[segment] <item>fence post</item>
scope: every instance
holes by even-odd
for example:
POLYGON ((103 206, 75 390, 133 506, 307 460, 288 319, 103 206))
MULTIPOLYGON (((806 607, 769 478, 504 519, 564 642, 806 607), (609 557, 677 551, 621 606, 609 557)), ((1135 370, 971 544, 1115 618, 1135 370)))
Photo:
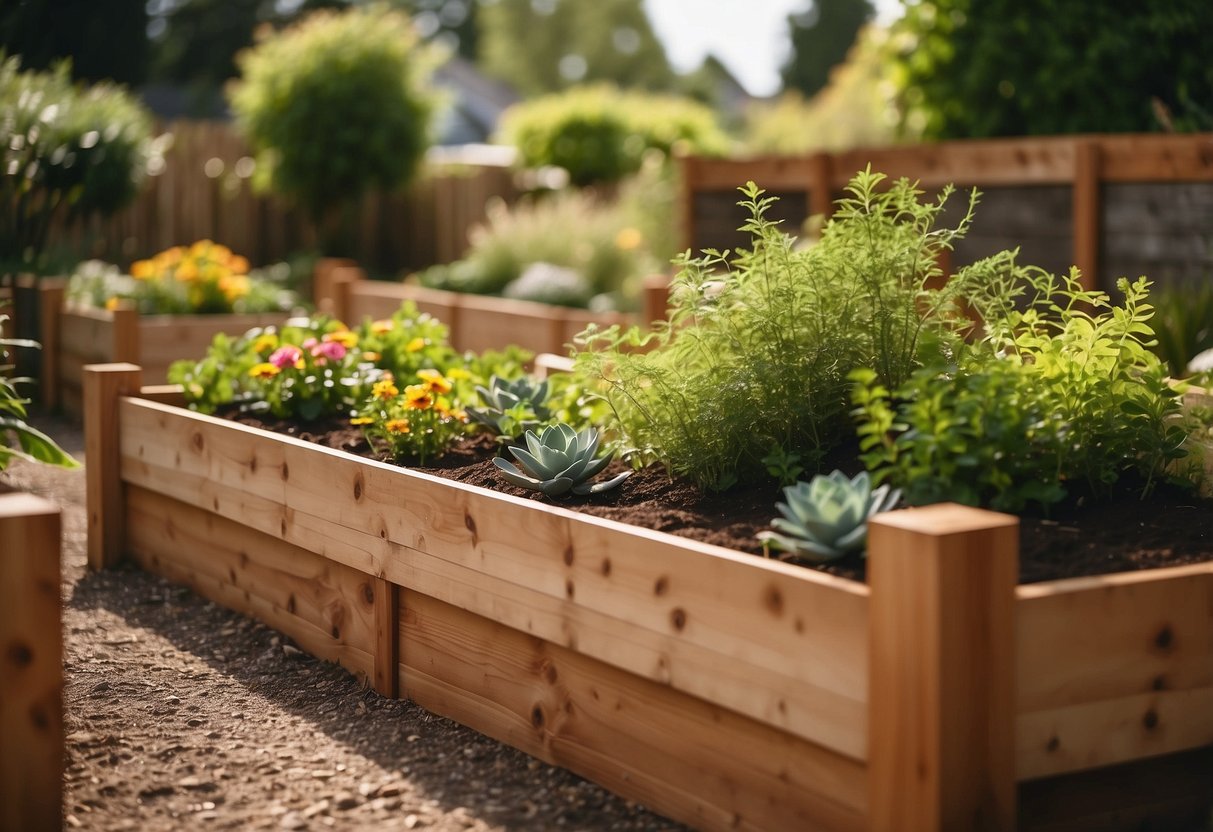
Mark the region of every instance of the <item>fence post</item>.
POLYGON ((382 578, 374 577, 373 582, 376 640, 373 675, 373 687, 380 695, 390 698, 398 698, 399 631, 398 616, 400 592, 395 584, 382 578))
POLYGON ((113 330, 112 361, 118 363, 140 363, 140 345, 139 314, 136 308, 129 302, 122 302, 113 311, 113 330))
POLYGON ((821 215, 827 221, 833 212, 833 196, 831 184, 832 176, 832 156, 826 152, 818 152, 810 158, 810 176, 808 200, 808 212, 809 216, 821 215))
POLYGON ((62 824, 63 730, 62 721, 62 646, 60 608, 60 510, 56 505, 30 494, 0 494, 0 645, 4 645, 0 661, 0 830, 59 830, 62 824))
POLYGON ((118 403, 120 397, 139 395, 143 373, 138 365, 126 363, 85 365, 83 378, 87 525, 87 546, 89 568, 99 570, 116 565, 122 558, 125 539, 124 520, 125 511, 120 466, 118 403))
POLYGON ((920 509, 880 514, 869 523, 868 581, 871 594, 869 661, 869 800, 872 830, 1014 830, 1016 817, 1014 710, 1015 627, 1014 606, 1018 561, 1018 519, 949 503, 920 509))
POLYGON ((1101 289, 1099 270, 1100 241, 1101 171, 1101 149, 1095 140, 1078 140, 1075 145, 1075 167, 1072 198, 1074 263, 1081 271, 1083 288, 1088 289, 1101 289))

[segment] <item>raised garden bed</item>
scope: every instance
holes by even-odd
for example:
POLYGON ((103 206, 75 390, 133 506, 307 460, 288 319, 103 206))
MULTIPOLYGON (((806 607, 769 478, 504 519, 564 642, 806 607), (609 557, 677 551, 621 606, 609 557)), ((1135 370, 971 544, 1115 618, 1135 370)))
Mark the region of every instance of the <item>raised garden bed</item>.
POLYGON ((0 486, 0 766, 0 830, 48 830, 62 827, 63 732, 62 701, 63 676, 60 613, 60 509, 46 500, 24 493, 4 493, 0 486))
POLYGON ((366 677, 384 695, 400 695, 701 829, 1015 828, 1065 828, 1134 828, 1144 816, 1191 819, 1208 810, 1213 739, 1213 563, 1015 587, 1018 524, 1013 517, 948 505, 883 515, 872 523, 867 585, 410 471, 181 409, 172 390, 142 390, 139 367, 116 365, 86 372, 90 564, 99 569, 129 555, 141 566, 276 627, 311 652, 366 677))
POLYGON ((635 315, 620 313, 597 313, 582 309, 497 297, 476 295, 424 287, 408 283, 371 281, 360 268, 352 265, 326 265, 317 271, 315 286, 317 307, 353 325, 365 317, 386 318, 399 309, 402 301, 413 301, 420 311, 428 313, 448 326, 450 344, 460 351, 500 349, 512 344, 536 353, 565 354, 574 337, 592 323, 605 327, 617 324, 624 326, 665 318, 668 277, 652 276, 646 284, 645 309, 635 315))
POLYGON ((149 382, 164 383, 167 379, 167 370, 174 361, 195 358, 206 351, 216 334, 240 335, 252 327, 280 324, 290 316, 283 313, 214 315, 161 315, 143 316, 130 307, 109 310, 65 304, 63 282, 45 281, 41 289, 41 391, 43 405, 49 409, 60 408, 76 418, 82 413, 82 382, 84 366, 91 363, 136 362, 144 368, 144 376, 149 382))

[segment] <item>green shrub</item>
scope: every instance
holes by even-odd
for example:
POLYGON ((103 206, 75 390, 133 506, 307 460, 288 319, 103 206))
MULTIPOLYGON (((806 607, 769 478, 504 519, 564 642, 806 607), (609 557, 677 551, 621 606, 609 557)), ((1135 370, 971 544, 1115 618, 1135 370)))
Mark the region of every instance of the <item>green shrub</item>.
POLYGON ((144 109, 117 86, 104 83, 86 88, 73 87, 65 64, 49 72, 21 72, 18 57, 0 59, 0 262, 24 267, 33 264, 46 246, 47 233, 55 217, 70 221, 113 213, 130 202, 137 193, 151 148, 151 119, 144 109))
POLYGON ((1152 337, 1146 280, 1120 282, 1124 306, 1112 307, 1106 294, 1082 290, 1076 270, 1062 280, 1034 269, 1021 269, 1016 274, 1028 290, 1024 306, 985 305, 987 337, 947 367, 923 368, 896 389, 882 385, 871 370, 857 371, 855 397, 864 460, 878 479, 902 488, 908 502, 919 504, 948 500, 1015 511, 1031 503, 1047 506, 1072 493, 1104 495, 1130 470, 1144 474, 1147 489, 1170 461, 1181 457, 1185 431, 1172 419, 1179 411, 1178 396, 1165 381, 1163 364, 1146 348, 1152 337))
POLYGON ((705 487, 724 488, 736 480, 765 478, 773 445, 812 470, 829 449, 853 432, 848 413, 848 372, 870 366, 884 382, 897 386, 923 363, 954 353, 972 322, 958 313, 956 301, 968 283, 991 282, 1009 266, 1006 258, 983 261, 942 282, 936 258, 967 230, 972 211, 953 229, 934 227, 950 188, 935 203, 919 203, 919 192, 905 179, 885 189, 881 174, 858 173, 818 243, 804 250, 763 216, 771 203, 752 182, 743 190, 752 219, 742 228, 753 236, 753 248, 727 259, 716 251, 684 261, 675 283, 669 322, 650 336, 615 329, 583 335, 589 348, 577 356, 578 372, 606 381, 606 396, 614 410, 623 444, 640 460, 654 459, 705 487))
POLYGON ((625 308, 636 304, 644 276, 659 269, 661 262, 649 252, 649 241, 639 229, 629 224, 629 214, 619 206, 608 204, 585 191, 563 191, 543 197, 523 200, 511 207, 499 202, 489 207, 486 222, 470 231, 470 248, 463 261, 431 268, 420 275, 420 283, 430 287, 481 294, 501 294, 563 305, 625 308), (578 277, 570 281, 568 274, 549 280, 538 274, 519 284, 530 265, 543 263, 573 271, 578 277))
POLYGON ((576 88, 517 104, 504 115, 500 134, 505 142, 517 146, 523 164, 534 167, 552 165, 566 169, 574 185, 616 181, 639 170, 646 150, 653 149, 669 157, 677 148, 702 154, 718 154, 727 151, 728 143, 709 108, 688 99, 632 91, 622 92, 609 85, 576 88))
POLYGON ((328 247, 338 245, 342 210, 373 188, 392 189, 410 181, 427 147, 435 97, 426 86, 433 61, 406 16, 377 7, 351 9, 343 13, 318 12, 297 25, 268 38, 239 57, 243 77, 230 94, 233 109, 257 156, 256 182, 301 204, 325 236, 328 247))

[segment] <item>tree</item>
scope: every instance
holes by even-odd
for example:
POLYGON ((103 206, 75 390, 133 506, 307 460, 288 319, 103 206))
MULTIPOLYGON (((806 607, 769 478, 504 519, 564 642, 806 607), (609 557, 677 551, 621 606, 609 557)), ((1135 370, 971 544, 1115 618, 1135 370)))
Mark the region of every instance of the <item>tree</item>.
POLYGON ((70 59, 73 79, 91 81, 111 80, 131 85, 143 82, 147 70, 148 48, 145 31, 148 19, 144 0, 8 0, 0 5, 0 49, 20 56, 26 69, 48 69, 62 59, 70 59))
POLYGON ((574 0, 493 0, 480 10, 480 65, 485 72, 510 84, 527 96, 562 90, 580 83, 610 81, 623 88, 638 87, 653 90, 670 90, 675 76, 644 12, 640 0, 597 0, 591 3, 574 0))
POLYGON ((1127 0, 1061 3, 1049 0, 910 0, 898 29, 902 44, 899 61, 903 79, 901 93, 910 123, 929 138, 1011 136, 1015 135, 1145 131, 1171 126, 1195 130, 1213 111, 1213 66, 1207 58, 1207 38, 1213 30, 1213 4, 1206 0, 1170 0, 1164 4, 1127 0))
POLYGON ((813 0, 813 4, 806 10, 788 17, 792 49, 791 55, 782 68, 781 74, 785 90, 797 90, 807 97, 814 95, 828 84, 831 69, 844 61, 862 26, 874 17, 874 9, 871 0, 813 0))

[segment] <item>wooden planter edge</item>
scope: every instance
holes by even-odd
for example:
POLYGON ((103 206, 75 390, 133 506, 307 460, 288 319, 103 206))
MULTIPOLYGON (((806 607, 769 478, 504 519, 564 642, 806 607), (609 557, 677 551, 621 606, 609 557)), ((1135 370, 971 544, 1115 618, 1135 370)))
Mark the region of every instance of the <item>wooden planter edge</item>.
MULTIPOLYGON (((113 366, 88 372, 90 405, 89 446, 90 560, 101 567, 132 547, 144 567, 157 569, 153 526, 178 533, 191 522, 206 525, 192 540, 255 529, 257 542, 293 554, 305 537, 318 557, 352 572, 345 596, 365 601, 356 626, 364 647, 346 649, 319 628, 300 643, 367 676, 387 695, 398 693, 699 827, 762 827, 776 821, 761 813, 781 799, 795 804, 778 820, 838 828, 938 828, 979 815, 1000 829, 1014 826, 1017 782, 1213 744, 1213 725, 1199 714, 1213 698, 1213 565, 1014 588, 1018 525, 1012 518, 955 506, 889 514, 872 525, 870 589, 826 576, 602 521, 277 438, 250 452, 206 454, 223 436, 273 435, 129 398, 140 394, 138 367, 113 366), (633 683, 629 696, 647 702, 666 697, 665 714, 704 708, 699 726, 731 724, 733 748, 765 738, 758 781, 738 786, 736 769, 698 770, 703 787, 677 780, 671 759, 646 774, 627 758, 609 756, 610 741, 576 734, 578 699, 551 698, 559 685, 543 676, 551 668, 556 679, 579 679, 584 692, 633 683), (501 668, 530 668, 530 687, 478 689, 471 635, 505 645, 501 668), (1146 620, 1121 623, 1113 649, 1083 639, 1057 657, 1050 649, 1083 615, 1118 616, 1142 606, 1146 620), (763 701, 765 690, 739 694, 744 677, 778 678, 780 650, 808 644, 820 660, 785 662, 795 697, 763 701), (836 721, 829 694, 858 689, 859 723, 831 733, 815 707, 836 721), (346 515, 341 536, 323 530, 309 508, 324 493, 346 515), (743 634, 698 628, 718 609, 720 595, 751 614, 728 621, 743 634), (668 569, 693 556, 701 585, 688 596, 668 569), (729 659, 717 691, 686 668, 710 670, 714 650, 729 659), (486 519, 486 506, 517 503, 533 508, 523 520, 486 519), (132 421, 131 436, 151 437, 170 429, 178 434, 168 450, 119 435, 122 421, 132 421), (656 567, 648 572, 617 555, 621 533, 656 567), (651 651, 638 657, 617 655, 643 632, 651 651), (517 540, 535 534, 545 555, 520 555, 517 540), (1109 744, 1102 732, 1128 720, 1145 727, 1138 737, 1118 728, 1109 744), (402 520, 376 501, 385 490, 401 507, 402 520), (821 661, 841 646, 855 652, 850 661, 821 661), (632 585, 620 597, 604 593, 608 580, 632 585), (833 632, 832 647, 799 637, 833 632), (302 490, 282 491, 286 470, 302 490), (623 602, 631 624, 610 613, 623 602), (445 484, 440 499, 425 496, 437 484, 445 484), (351 528, 362 528, 365 536, 348 543, 351 528), (804 699, 814 685, 826 698, 804 699), (705 583, 721 571, 728 583, 705 583)), ((300 597, 256 608, 236 573, 211 576, 202 592, 271 622, 300 597)), ((168 576, 199 586, 191 567, 168 576)))

